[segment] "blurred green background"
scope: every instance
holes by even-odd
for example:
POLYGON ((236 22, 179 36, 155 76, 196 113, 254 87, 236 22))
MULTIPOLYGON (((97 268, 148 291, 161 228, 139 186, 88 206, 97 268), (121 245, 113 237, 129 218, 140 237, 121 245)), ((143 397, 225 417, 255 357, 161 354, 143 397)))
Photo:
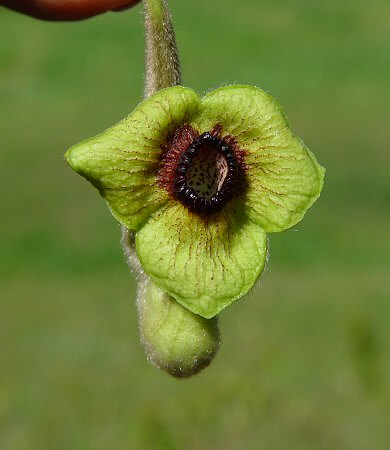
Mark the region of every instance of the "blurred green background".
POLYGON ((140 7, 118 14, 113 13, 80 23, 59 24, 41 22, 0 9, 0 178, 1 200, 0 246, 0 450, 253 450, 388 450, 390 439, 390 275, 390 197, 389 176, 390 154, 390 3, 386 0, 363 1, 263 0, 200 0, 194 1, 170 0, 182 57, 184 83, 202 92, 225 83, 237 82, 257 85, 267 90, 282 103, 297 134, 301 136, 327 170, 324 194, 299 225, 286 233, 272 235, 269 269, 253 293, 221 314, 222 346, 213 364, 197 377, 182 382, 172 379, 146 362, 139 340, 134 302, 135 284, 123 260, 119 243, 120 229, 93 188, 67 167, 61 156, 70 145, 102 131, 129 113, 143 95, 143 27, 140 7))

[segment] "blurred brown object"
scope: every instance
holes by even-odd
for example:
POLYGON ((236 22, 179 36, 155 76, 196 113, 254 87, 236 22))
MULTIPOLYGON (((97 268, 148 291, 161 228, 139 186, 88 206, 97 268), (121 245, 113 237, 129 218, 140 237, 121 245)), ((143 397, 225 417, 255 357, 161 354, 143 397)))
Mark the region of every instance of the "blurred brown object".
POLYGON ((121 10, 129 8, 140 2, 140 0, 0 0, 0 4, 8 8, 43 20, 66 21, 79 20, 88 18, 111 10, 121 10))

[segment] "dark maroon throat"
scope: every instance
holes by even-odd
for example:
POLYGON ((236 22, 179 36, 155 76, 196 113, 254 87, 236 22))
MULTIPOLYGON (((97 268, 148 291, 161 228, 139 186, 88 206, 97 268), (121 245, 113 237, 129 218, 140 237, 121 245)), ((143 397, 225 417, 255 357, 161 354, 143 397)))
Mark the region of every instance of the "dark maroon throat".
POLYGON ((199 135, 192 127, 186 125, 177 131, 171 145, 167 150, 163 159, 162 169, 159 173, 160 184, 167 188, 168 192, 192 212, 202 216, 209 216, 223 210, 232 197, 242 191, 245 167, 243 163, 243 152, 238 149, 235 141, 231 136, 222 137, 219 125, 212 130, 199 135))
POLYGON ((174 191, 177 199, 192 211, 204 215, 208 215, 222 210, 231 197, 231 191, 234 175, 237 171, 237 162, 233 152, 229 145, 222 140, 208 132, 197 137, 182 155, 177 166, 174 187, 174 191))

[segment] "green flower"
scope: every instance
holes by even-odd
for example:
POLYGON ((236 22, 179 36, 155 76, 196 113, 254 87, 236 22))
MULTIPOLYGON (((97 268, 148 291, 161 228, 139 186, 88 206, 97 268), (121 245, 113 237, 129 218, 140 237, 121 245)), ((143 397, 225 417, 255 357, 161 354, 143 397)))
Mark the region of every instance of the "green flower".
POLYGON ((138 257, 145 272, 158 286, 191 311, 206 318, 211 318, 251 289, 264 268, 267 254, 267 233, 283 231, 299 222, 307 210, 319 196, 323 182, 324 169, 317 163, 315 157, 293 133, 281 108, 271 96, 256 87, 237 85, 218 88, 201 98, 191 89, 179 86, 164 89, 144 101, 125 119, 103 133, 71 148, 66 154, 66 159, 73 169, 91 182, 105 199, 113 215, 122 225, 136 232, 136 246, 138 257))

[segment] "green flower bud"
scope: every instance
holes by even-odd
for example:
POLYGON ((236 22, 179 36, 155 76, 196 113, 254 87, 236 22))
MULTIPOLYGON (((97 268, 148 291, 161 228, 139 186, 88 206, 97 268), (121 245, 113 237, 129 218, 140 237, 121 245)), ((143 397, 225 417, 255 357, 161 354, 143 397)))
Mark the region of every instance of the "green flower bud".
POLYGON ((139 322, 141 338, 148 358, 153 364, 175 377, 182 378, 190 377, 208 366, 218 350, 219 344, 219 332, 217 324, 217 318, 206 319, 189 311, 168 294, 163 291, 150 280, 140 282, 138 303, 139 313, 139 322))

